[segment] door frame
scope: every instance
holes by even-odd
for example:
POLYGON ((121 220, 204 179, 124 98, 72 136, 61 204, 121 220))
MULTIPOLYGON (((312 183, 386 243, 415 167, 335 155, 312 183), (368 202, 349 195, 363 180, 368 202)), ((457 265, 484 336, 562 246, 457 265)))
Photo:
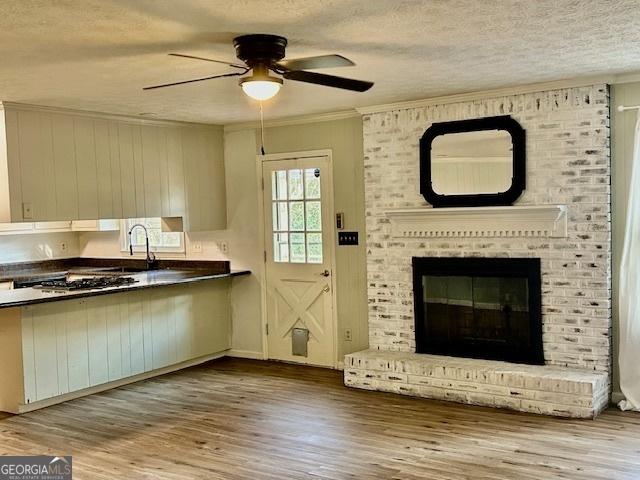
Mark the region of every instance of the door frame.
POLYGON ((333 338, 332 338, 334 357, 332 361, 334 369, 338 368, 339 363, 338 354, 337 294, 336 287, 336 259, 335 250, 337 230, 335 220, 333 169, 332 149, 321 149, 319 150, 299 151, 261 155, 256 155, 256 171, 258 183, 258 198, 259 242, 260 248, 263 252, 263 259, 261 263, 261 331, 263 351, 263 356, 265 360, 269 359, 267 327, 267 286, 266 263, 265 214, 263 177, 264 179, 263 164, 270 161, 318 157, 327 157, 329 166, 328 173, 331 190, 330 198, 325 200, 331 216, 331 230, 329 234, 331 239, 328 250, 330 258, 331 272, 332 306, 333 338))

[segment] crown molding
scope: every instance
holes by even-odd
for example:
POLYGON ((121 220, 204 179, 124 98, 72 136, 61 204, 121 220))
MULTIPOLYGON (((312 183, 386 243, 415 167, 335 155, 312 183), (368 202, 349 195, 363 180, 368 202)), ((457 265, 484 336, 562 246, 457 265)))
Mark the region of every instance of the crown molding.
POLYGON ((635 73, 620 74, 614 75, 612 81, 608 82, 612 85, 629 83, 640 82, 640 72, 633 72, 635 73))
POLYGON ((499 97, 515 95, 570 88, 589 86, 599 84, 608 84, 613 83, 614 76, 610 75, 608 76, 597 76, 522 85, 480 91, 476 91, 408 101, 397 102, 386 104, 363 107, 357 107, 356 109, 360 114, 364 115, 414 108, 419 108, 429 106, 489 99, 499 97))
MULTIPOLYGON (((263 123, 266 128, 274 127, 289 126, 304 124, 339 120, 362 116, 355 109, 341 111, 324 113, 304 115, 271 120, 267 120, 263 123)), ((224 126, 224 132, 230 132, 251 129, 255 129, 260 128, 260 121, 252 121, 250 122, 243 122, 228 124, 224 126)))
POLYGON ((0 101, 0 111, 6 108, 25 111, 33 111, 77 116, 132 123, 142 125, 161 125, 204 126, 222 129, 221 125, 210 124, 151 118, 143 116, 127 115, 74 109, 59 107, 37 105, 7 101, 0 101))
MULTIPOLYGON (((640 72, 632 72, 632 73, 589 76, 553 81, 519 85, 494 89, 468 92, 378 105, 359 107, 349 110, 330 113, 314 114, 283 118, 265 121, 265 127, 289 126, 315 122, 336 120, 375 113, 421 107, 439 104, 455 103, 467 101, 481 100, 503 96, 522 94, 551 90, 589 86, 599 84, 618 84, 636 82, 640 82, 640 72)), ((228 124, 224 126, 225 132, 259 128, 259 121, 228 124)))
MULTIPOLYGON (((375 113, 434 105, 486 99, 504 96, 538 92, 548 90, 586 86, 597 84, 619 84, 640 82, 640 71, 631 73, 603 75, 521 85, 480 91, 475 91, 449 95, 377 105, 358 107, 346 110, 281 118, 265 121, 265 127, 291 126, 296 125, 339 120, 375 113)), ((160 125, 189 125, 222 128, 227 132, 260 128, 260 121, 241 122, 224 125, 153 118, 142 116, 119 114, 31 104, 9 101, 0 101, 0 111, 6 107, 22 110, 55 113, 128 122, 137 124, 160 125)))

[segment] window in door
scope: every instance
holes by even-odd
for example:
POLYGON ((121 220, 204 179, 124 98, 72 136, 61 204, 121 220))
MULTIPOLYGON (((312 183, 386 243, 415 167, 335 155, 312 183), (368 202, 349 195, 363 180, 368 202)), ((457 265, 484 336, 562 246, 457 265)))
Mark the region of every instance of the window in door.
POLYGON ((323 262, 322 226, 321 203, 320 170, 315 167, 305 169, 296 169, 278 170, 272 172, 272 213, 273 223, 274 261, 282 263, 305 263, 318 264, 323 262))

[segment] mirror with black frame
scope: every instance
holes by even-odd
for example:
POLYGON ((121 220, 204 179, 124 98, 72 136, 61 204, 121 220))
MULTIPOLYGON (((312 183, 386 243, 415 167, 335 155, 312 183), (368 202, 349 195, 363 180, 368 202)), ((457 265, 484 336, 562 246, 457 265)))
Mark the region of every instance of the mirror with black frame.
POLYGON ((471 206, 508 205, 514 202, 521 194, 525 187, 525 134, 518 122, 508 116, 501 116, 433 124, 424 134, 420 143, 421 165, 421 192, 427 201, 436 207, 447 206, 471 206))

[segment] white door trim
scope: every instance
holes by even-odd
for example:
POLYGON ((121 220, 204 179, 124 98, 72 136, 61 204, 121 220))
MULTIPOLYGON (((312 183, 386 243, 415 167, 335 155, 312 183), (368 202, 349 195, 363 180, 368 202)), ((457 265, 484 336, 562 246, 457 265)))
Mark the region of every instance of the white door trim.
MULTIPOLYGON (((332 150, 328 149, 316 150, 256 155, 256 176, 258 180, 258 198, 259 244, 262 251, 266 252, 265 235, 265 225, 263 185, 263 163, 269 161, 295 159, 315 157, 328 157, 329 172, 332 195, 325 200, 331 214, 331 225, 329 251, 332 273, 331 277, 332 299, 332 320, 334 328, 334 332, 332 341, 334 354, 333 368, 338 368, 339 363, 338 354, 337 296, 336 285, 336 260, 335 251, 336 237, 335 216, 333 171, 332 150)), ((264 359, 269 359, 268 340, 266 333, 267 325, 267 304, 266 265, 264 254, 260 269, 261 287, 261 319, 263 354, 264 359)))

